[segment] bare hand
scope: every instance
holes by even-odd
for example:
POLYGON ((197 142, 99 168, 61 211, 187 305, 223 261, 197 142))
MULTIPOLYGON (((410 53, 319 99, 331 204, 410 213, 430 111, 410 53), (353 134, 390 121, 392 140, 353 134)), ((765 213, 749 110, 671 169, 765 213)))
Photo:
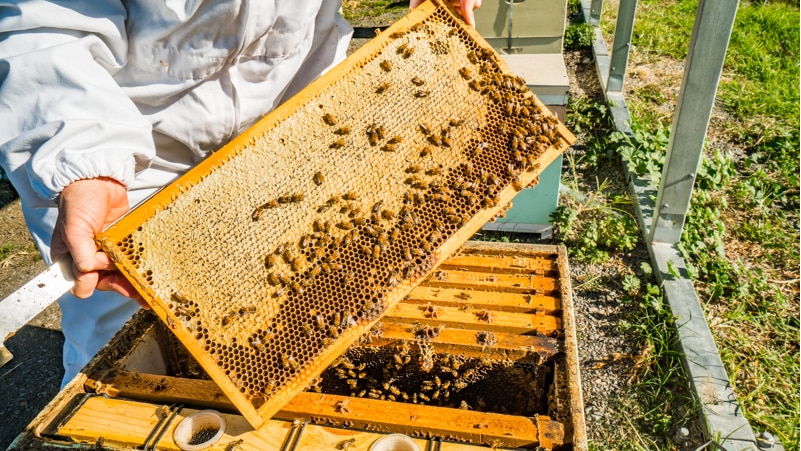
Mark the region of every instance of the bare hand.
POLYGON ((92 295, 95 289, 106 291, 115 291, 125 296, 136 300, 142 307, 148 307, 134 288, 116 269, 107 255, 99 250, 94 240, 95 235, 129 210, 127 189, 117 181, 109 178, 94 178, 75 181, 66 187, 59 196, 58 215, 51 243, 51 258, 56 261, 67 257, 71 258, 75 282, 71 291, 77 298, 86 298, 92 295))
MULTIPOLYGON (((475 27, 474 10, 481 7, 482 0, 449 0, 451 4, 462 16, 471 27, 475 27)), ((412 10, 424 2, 424 0, 410 0, 410 10, 412 10)))

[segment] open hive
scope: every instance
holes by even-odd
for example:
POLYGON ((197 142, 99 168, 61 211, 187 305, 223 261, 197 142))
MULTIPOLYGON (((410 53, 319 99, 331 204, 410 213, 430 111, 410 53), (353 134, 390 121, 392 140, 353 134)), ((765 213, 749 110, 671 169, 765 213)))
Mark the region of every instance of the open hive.
POLYGON ((485 449, 587 450, 577 349, 566 248, 559 246, 468 241, 383 316, 380 322, 345 351, 307 390, 294 396, 257 430, 248 424, 222 390, 206 374, 166 325, 149 311, 140 311, 85 368, 84 376, 73 379, 42 412, 11 449, 29 450, 62 447, 81 449, 142 449, 179 450, 173 435, 182 420, 204 408, 220 411, 227 424, 224 435, 209 450, 308 450, 341 449, 368 451, 375 441, 395 432, 411 436, 421 449, 449 451, 479 451, 485 449))
POLYGON ((213 155, 99 235, 97 241, 251 424, 256 428, 304 388, 428 274, 484 224, 499 214, 520 188, 536 182, 537 174, 574 140, 570 134, 472 29, 466 28, 447 6, 427 2, 213 155))

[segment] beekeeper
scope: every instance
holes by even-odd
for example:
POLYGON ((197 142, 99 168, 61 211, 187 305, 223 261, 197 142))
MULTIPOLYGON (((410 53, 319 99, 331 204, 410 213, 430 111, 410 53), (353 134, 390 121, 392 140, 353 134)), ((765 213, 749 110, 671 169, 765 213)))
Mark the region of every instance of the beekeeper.
MULTIPOLYGON (((339 14, 340 0, 252 1, 191 0, 149 1, 100 1, 54 0, 9 2, 0 9, 0 163, 19 194, 26 222, 47 265, 60 260, 71 262, 75 280, 73 290, 59 299, 65 341, 63 358, 65 373, 62 384, 69 381, 138 308, 142 300, 94 243, 94 235, 164 185, 168 184, 344 58, 352 29, 339 14)), ((458 6, 471 24, 475 0, 462 0, 458 6)))

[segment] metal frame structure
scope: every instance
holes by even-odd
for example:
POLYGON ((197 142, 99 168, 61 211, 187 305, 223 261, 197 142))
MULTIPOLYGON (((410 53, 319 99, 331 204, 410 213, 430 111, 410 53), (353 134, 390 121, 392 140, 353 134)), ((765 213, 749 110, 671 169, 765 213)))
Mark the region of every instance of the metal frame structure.
MULTIPOLYGON (((683 356, 683 364, 700 404, 702 427, 710 444, 727 451, 763 449, 783 450, 782 444, 773 444, 766 433, 756 437, 748 421, 743 415, 732 388, 697 294, 687 272, 685 263, 677 247, 688 210, 721 72, 739 1, 725 0, 699 0, 681 87, 676 107, 666 159, 659 187, 652 187, 647 178, 631 173, 624 167, 640 225, 658 281, 662 286, 674 317, 683 356)), ((593 48, 598 76, 616 128, 627 135, 632 135, 623 89, 637 0, 620 0, 612 51, 610 56, 599 29, 604 0, 581 0, 585 21, 595 27, 596 38, 593 48)))

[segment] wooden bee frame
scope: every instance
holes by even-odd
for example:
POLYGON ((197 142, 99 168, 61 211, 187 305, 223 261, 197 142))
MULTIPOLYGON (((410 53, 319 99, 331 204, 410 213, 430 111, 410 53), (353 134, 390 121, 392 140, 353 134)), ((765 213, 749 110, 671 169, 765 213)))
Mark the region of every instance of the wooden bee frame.
POLYGON ((249 422, 258 428, 313 380, 414 287, 485 224, 502 211, 521 188, 536 183, 539 173, 573 142, 574 136, 559 122, 475 31, 464 25, 447 5, 430 2, 423 4, 231 142, 98 235, 97 242, 249 422))

